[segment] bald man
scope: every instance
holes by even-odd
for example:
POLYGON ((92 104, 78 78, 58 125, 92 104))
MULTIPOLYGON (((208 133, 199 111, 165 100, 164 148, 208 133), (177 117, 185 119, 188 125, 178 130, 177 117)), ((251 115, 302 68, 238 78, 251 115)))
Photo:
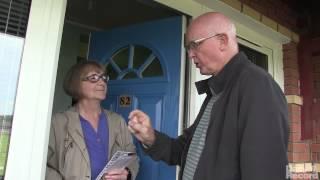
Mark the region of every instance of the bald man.
POLYGON ((184 130, 183 134, 175 139, 153 129, 148 115, 139 110, 132 111, 129 116, 129 129, 142 144, 146 153, 156 160, 162 160, 171 165, 181 165, 179 179, 186 180, 282 180, 286 179, 288 132, 288 119, 287 102, 281 89, 269 74, 249 61, 245 54, 239 51, 236 36, 236 30, 234 25, 224 14, 211 12, 202 15, 193 20, 187 30, 186 37, 186 49, 190 58, 203 75, 211 75, 211 78, 196 83, 199 94, 206 93, 207 96, 195 121, 190 127, 184 130))

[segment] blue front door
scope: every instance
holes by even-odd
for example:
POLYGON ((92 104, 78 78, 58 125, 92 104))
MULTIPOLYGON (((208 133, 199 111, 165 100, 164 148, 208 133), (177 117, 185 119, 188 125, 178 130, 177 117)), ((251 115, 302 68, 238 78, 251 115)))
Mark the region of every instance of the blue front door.
MULTIPOLYGON (((93 33, 90 39, 89 59, 96 60, 105 65, 108 73, 111 79, 108 84, 108 89, 107 98, 103 103, 104 107, 120 113, 126 120, 130 111, 137 108, 143 110, 151 117, 153 126, 156 129, 167 134, 172 137, 176 137, 178 130, 179 100, 181 62, 182 28, 182 17, 173 17, 171 18, 158 20, 114 29, 102 32, 97 32, 93 33)), ((142 152, 140 145, 135 141, 140 159, 140 168, 137 180, 174 180, 176 177, 176 166, 169 166, 162 162, 156 162, 152 160, 142 152)))

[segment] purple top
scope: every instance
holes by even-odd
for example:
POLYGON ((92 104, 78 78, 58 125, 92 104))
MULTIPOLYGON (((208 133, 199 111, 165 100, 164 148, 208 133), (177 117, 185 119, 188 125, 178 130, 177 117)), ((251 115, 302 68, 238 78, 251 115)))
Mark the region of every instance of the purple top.
POLYGON ((98 129, 96 133, 94 129, 91 125, 91 124, 80 115, 80 120, 84 137, 84 138, 89 155, 90 160, 91 172, 91 179, 93 180, 95 179, 106 164, 108 160, 108 152, 109 134, 108 123, 107 118, 105 113, 101 113, 99 116, 98 129))

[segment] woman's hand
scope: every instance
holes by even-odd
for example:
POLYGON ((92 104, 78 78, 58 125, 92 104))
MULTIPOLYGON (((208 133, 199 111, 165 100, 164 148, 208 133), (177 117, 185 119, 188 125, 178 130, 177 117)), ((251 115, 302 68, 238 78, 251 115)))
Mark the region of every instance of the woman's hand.
POLYGON ((128 175, 128 171, 125 169, 114 169, 116 170, 112 170, 104 175, 102 179, 105 180, 127 180, 128 175))

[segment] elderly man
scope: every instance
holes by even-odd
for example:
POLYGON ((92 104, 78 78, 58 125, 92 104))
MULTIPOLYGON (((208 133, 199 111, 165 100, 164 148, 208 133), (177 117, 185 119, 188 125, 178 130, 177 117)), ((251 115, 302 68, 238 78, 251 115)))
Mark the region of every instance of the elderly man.
POLYGON ((129 129, 143 145, 145 152, 155 160, 162 160, 172 165, 181 165, 180 179, 186 180, 282 180, 286 178, 288 131, 288 116, 286 100, 281 89, 269 74, 249 61, 245 54, 238 50, 235 25, 222 13, 211 12, 202 15, 193 20, 188 28, 186 36, 186 47, 189 57, 203 75, 212 75, 209 79, 195 83, 199 93, 207 93, 206 98, 194 124, 185 130, 182 135, 175 139, 153 129, 148 115, 139 110, 132 111, 129 116, 129 129))

